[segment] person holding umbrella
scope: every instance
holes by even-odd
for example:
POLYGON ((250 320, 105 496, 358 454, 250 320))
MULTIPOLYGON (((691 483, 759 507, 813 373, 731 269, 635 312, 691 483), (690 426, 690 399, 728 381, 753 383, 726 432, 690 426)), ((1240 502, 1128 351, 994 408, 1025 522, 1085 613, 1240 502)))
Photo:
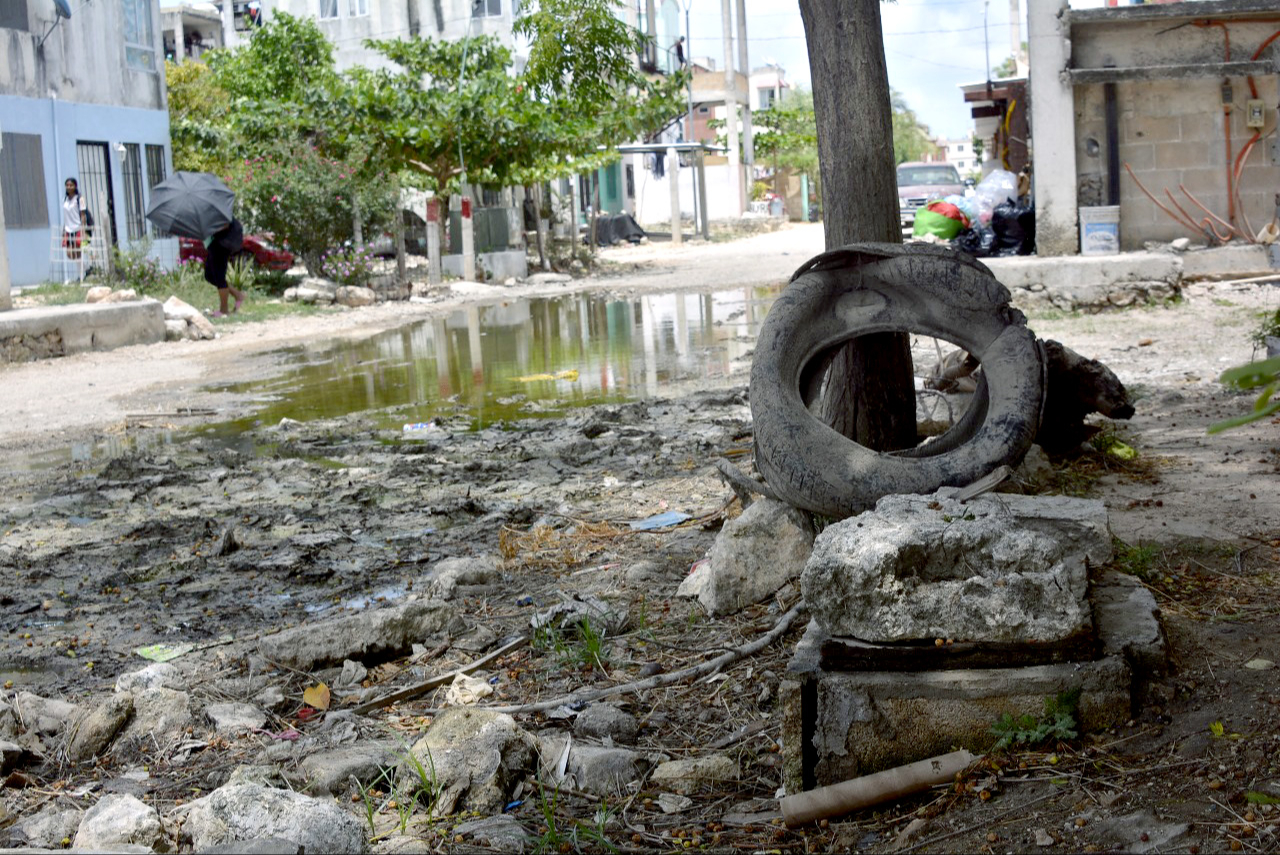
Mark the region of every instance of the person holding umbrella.
POLYGON ((228 313, 228 296, 234 296, 235 300, 232 312, 239 311, 246 297, 244 292, 229 285, 226 277, 230 258, 243 247, 243 229, 239 220, 233 218, 230 223, 204 240, 207 251, 204 278, 218 289, 220 307, 217 312, 212 313, 212 317, 225 317, 228 313))
POLYGON ((146 215, 161 231, 203 241, 206 247, 205 278, 219 290, 220 309, 212 315, 220 318, 228 313, 228 296, 235 296, 234 311, 239 310, 245 298, 244 292, 229 286, 226 276, 229 258, 241 249, 243 242, 243 228, 233 215, 234 193, 218 178, 212 174, 178 171, 170 178, 152 187, 151 200, 146 215))

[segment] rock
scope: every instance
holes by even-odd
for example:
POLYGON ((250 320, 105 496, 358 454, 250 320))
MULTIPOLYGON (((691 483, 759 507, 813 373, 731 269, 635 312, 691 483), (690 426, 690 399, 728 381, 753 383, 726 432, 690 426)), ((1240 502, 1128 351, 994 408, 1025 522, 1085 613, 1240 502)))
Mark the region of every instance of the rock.
POLYGON ((63 849, 63 839, 74 839, 82 817, 82 812, 75 809, 63 809, 53 805, 49 805, 36 814, 20 820, 11 830, 10 845, 30 846, 34 848, 63 849))
POLYGON ((266 714, 260 709, 250 704, 238 703, 221 703, 209 705, 205 710, 205 714, 214 724, 216 730, 223 732, 251 731, 263 728, 266 722, 266 714))
POLYGON ((573 732, 576 737, 601 740, 608 739, 621 744, 634 744, 639 731, 638 719, 628 713, 606 703, 594 703, 579 713, 574 722, 573 732))
POLYGON ((650 778, 651 783, 659 787, 685 795, 696 792, 705 785, 716 785, 737 780, 739 776, 738 766, 734 761, 723 755, 711 755, 706 757, 663 762, 657 766, 650 778))
POLYGON ((484 818, 461 823, 454 828, 454 833, 470 839, 477 844, 501 852, 522 853, 535 842, 532 836, 528 834, 514 817, 506 814, 500 814, 484 818))
POLYGON ((436 563, 431 570, 429 595, 441 599, 452 599, 459 585, 481 585, 490 584, 500 579, 497 556, 487 555, 485 556, 446 558, 436 563))
POLYGON ((134 715, 123 735, 128 738, 171 738, 181 734, 192 719, 189 696, 186 692, 157 687, 133 693, 134 715))
POLYGON ((1180 252, 1186 251, 1190 246, 1191 242, 1189 238, 1181 237, 1170 242, 1170 247, 1174 250, 1180 252))
POLYGON ((1034 830, 1034 837, 1036 845, 1044 847, 1052 846, 1056 844, 1056 840, 1043 828, 1038 828, 1034 830))
POLYGON ((347 853, 364 853, 367 847, 364 832, 358 820, 331 800, 314 798, 289 790, 276 789, 253 784, 225 785, 191 804, 186 826, 196 852, 237 842, 275 838, 304 847, 306 852, 347 853))
POLYGON ((664 814, 679 813, 684 811, 693 806, 694 802, 688 797, 665 792, 658 795, 657 802, 660 808, 664 814))
POLYGON ((551 272, 540 272, 529 275, 525 280, 528 285, 538 285, 559 284, 571 282, 573 277, 569 275, 551 272))
POLYGON ((122 289, 113 291, 100 300, 104 303, 115 303, 137 301, 138 297, 137 292, 133 289, 122 289))
POLYGON ((129 693, 110 695, 102 703, 80 719, 73 727, 67 749, 69 760, 77 763, 87 761, 104 752, 127 721, 134 708, 133 698, 129 693))
POLYGON ((802 575, 802 592, 814 619, 827 633, 878 643, 942 638, 994 642, 1050 642, 1065 639, 1088 625, 1090 614, 1086 598, 1086 563, 1098 567, 1111 559, 1111 542, 1105 505, 1099 501, 1056 496, 984 495, 964 505, 949 498, 953 489, 945 488, 932 496, 886 496, 870 511, 827 527, 816 539, 812 555, 802 575))
POLYGON ((291 287, 287 288, 282 292, 282 301, 287 303, 292 302, 298 302, 298 289, 295 285, 291 287))
POLYGON ((222 786, 242 784, 248 784, 280 789, 289 787, 289 783, 277 766, 267 764, 237 765, 222 786))
POLYGON ((300 763, 311 791, 322 793, 336 793, 344 791, 350 784, 353 778, 362 785, 367 785, 376 780, 385 768, 394 767, 396 760, 392 746, 388 744, 360 742, 354 745, 318 752, 307 757, 300 763))
POLYGON ((435 851, 431 842, 411 834, 397 834, 377 838, 371 851, 376 855, 430 855, 435 851))
POLYGON ((361 307, 371 305, 376 301, 376 292, 370 288, 358 286, 345 285, 337 288, 335 292, 335 302, 350 307, 361 307))
POLYGON ((335 687, 356 688, 368 676, 368 669, 361 663, 348 659, 343 662, 341 673, 334 681, 335 687))
MULTIPOLYGON (((502 812, 516 783, 535 766, 537 753, 535 739, 517 726, 512 716, 480 710, 453 708, 436 717, 426 732, 411 748, 411 756, 427 770, 433 769, 440 791, 435 807, 440 815, 471 811, 491 814, 502 812)), ((397 776, 400 786, 416 787, 420 779, 412 763, 402 761, 398 768, 397 776)))
POLYGON ((121 794, 110 794, 104 796, 83 814, 73 841, 73 848, 90 851, 102 851, 116 846, 132 844, 143 846, 153 851, 165 845, 165 835, 156 811, 134 796, 121 794))
POLYGON ((368 611, 320 623, 311 623, 264 638, 258 646, 262 654, 269 659, 299 670, 308 671, 328 665, 336 665, 347 659, 367 659, 382 660, 409 652, 412 644, 437 633, 462 631, 465 626, 455 609, 443 603, 430 601, 414 601, 395 607, 368 611))
POLYGON ((21 745, 0 739, 0 774, 7 773, 13 769, 25 765, 35 759, 33 754, 21 745))
POLYGON ((186 678, 179 668, 171 663, 153 663, 139 670, 123 673, 118 676, 115 685, 115 692, 134 692, 159 687, 173 689, 181 689, 187 682, 186 678))
POLYGON ((1262 658, 1254 658, 1245 663, 1244 667, 1248 669, 1261 671, 1266 670, 1270 670, 1275 667, 1274 661, 1262 658))
POLYGON ((277 837, 262 837, 252 839, 217 845, 199 850, 197 855, 305 855, 305 846, 277 837))
POLYGON ((261 707, 273 711, 277 711, 283 708, 289 703, 282 689, 277 686, 269 686, 264 689, 255 696, 254 701, 261 707))
POLYGON ((542 780, 558 785, 564 782, 570 787, 600 796, 615 796, 625 793, 629 784, 640 780, 651 764, 647 757, 629 749, 571 743, 563 780, 557 778, 559 763, 569 739, 567 735, 557 733, 539 740, 539 750, 542 760, 540 765, 542 780))
POLYGON ((89 288, 85 296, 85 303, 96 303, 104 301, 107 296, 111 294, 112 290, 109 286, 100 285, 89 288))
POLYGON ((185 320, 165 320, 165 341, 175 341, 186 340, 190 338, 188 332, 191 328, 185 320))
POLYGON ((17 720, 12 707, 7 703, 0 701, 0 740, 13 740, 17 738, 18 734, 18 727, 17 720))
POLYGON ((18 694, 14 700, 14 706, 19 717, 26 725, 26 729, 44 735, 52 735, 62 730, 66 724, 80 714, 80 708, 73 704, 61 700, 44 698, 29 692, 23 691, 18 694))
POLYGON ((1189 824, 1168 822, 1158 819, 1148 809, 1107 819, 1097 820, 1090 825, 1091 837, 1102 845, 1103 851, 1119 851, 1135 853, 1163 852, 1186 849, 1176 842, 1191 829, 1189 824))
POLYGON ((211 339, 217 336, 213 326, 201 312, 176 296, 172 296, 163 303, 164 316, 166 320, 184 320, 197 329, 201 338, 211 339))
POLYGON ((676 596, 696 597, 710 615, 723 615, 737 612, 746 606, 767 599, 789 581, 799 576, 811 552, 814 538, 812 528, 803 513, 781 502, 764 498, 754 502, 738 517, 725 524, 711 548, 709 559, 682 582, 676 596))
POLYGON ((1029 449, 1013 473, 1011 480, 1027 493, 1034 493, 1036 487, 1046 484, 1053 475, 1055 471, 1047 455, 1039 445, 1033 444, 1029 449))

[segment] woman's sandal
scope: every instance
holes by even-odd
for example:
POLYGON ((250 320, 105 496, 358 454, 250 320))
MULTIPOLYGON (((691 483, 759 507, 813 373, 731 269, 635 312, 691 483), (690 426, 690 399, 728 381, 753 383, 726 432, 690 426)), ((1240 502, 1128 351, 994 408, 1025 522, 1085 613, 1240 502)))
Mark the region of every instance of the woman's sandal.
POLYGON ((234 313, 238 312, 241 308, 246 298, 242 297, 235 300, 234 306, 230 312, 234 313))
POLYGON ((226 317, 227 313, 219 311, 214 311, 209 314, 208 317, 213 318, 219 318, 226 317))

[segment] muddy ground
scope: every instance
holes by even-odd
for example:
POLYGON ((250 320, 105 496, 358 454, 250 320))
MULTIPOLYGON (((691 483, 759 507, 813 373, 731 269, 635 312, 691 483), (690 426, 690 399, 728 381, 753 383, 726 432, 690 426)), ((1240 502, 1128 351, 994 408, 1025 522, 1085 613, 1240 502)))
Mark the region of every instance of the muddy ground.
MULTIPOLYGON (((306 790, 305 756, 356 739, 412 742, 446 701, 443 687, 354 718, 337 714, 457 668, 530 631, 530 618, 572 595, 601 597, 627 618, 603 641, 545 633, 482 669, 493 693, 479 705, 525 705, 691 666, 760 637, 799 599, 795 585, 729 619, 712 619, 674 590, 739 506, 710 465, 719 456, 750 469, 751 426, 744 363, 722 385, 682 397, 587 408, 563 419, 533 419, 472 433, 449 423, 413 440, 379 428, 377 412, 306 424, 262 426, 234 448, 208 440, 154 446, 90 467, 69 463, 4 475, 0 552, 4 701, 26 692, 93 708, 110 694, 118 676, 148 665, 135 651, 147 645, 197 645, 174 661, 189 697, 189 717, 161 733, 125 732, 93 761, 71 763, 63 731, 22 721, 9 737, 35 752, 7 769, 0 818, 7 827, 50 806, 86 809, 106 793, 132 793, 157 808, 170 844, 185 848, 183 806, 223 784, 238 765, 271 765, 295 788, 306 790), (339 618, 432 598, 436 565, 454 557, 492 558, 498 573, 463 581, 447 602, 455 621, 413 647, 369 653, 356 680, 339 660, 293 665, 311 640, 338 636, 339 618), (204 710, 227 700, 264 705, 269 720, 254 733, 216 733, 204 710), (334 689, 328 714, 310 714, 302 692, 321 682, 334 689), (690 517, 676 527, 638 531, 630 523, 672 510, 690 517), (262 692, 273 687, 284 697, 267 705, 262 692)), ((736 763, 736 777, 690 793, 691 803, 667 814, 650 780, 601 798, 570 788, 554 799, 528 779, 510 812, 538 845, 557 851, 702 848, 742 851, 1276 851, 1280 846, 1280 770, 1280 669, 1256 664, 1280 660, 1280 477, 1280 420, 1206 437, 1205 427, 1251 403, 1215 382, 1218 372, 1251 356, 1247 333, 1278 300, 1275 285, 1205 283, 1188 288, 1181 303, 1094 316, 1032 315, 1033 328, 1111 366, 1138 399, 1131 423, 1098 423, 1139 452, 1131 462, 1091 447, 1061 460, 1035 490, 1099 497, 1108 504, 1120 569, 1137 574, 1157 595, 1170 645, 1169 673, 1140 692, 1128 727, 996 755, 952 786, 807 829, 785 830, 774 821, 781 782, 777 686, 800 630, 706 678, 608 699, 642 721, 635 750, 678 760, 723 753, 736 763)), ((437 305, 385 307, 233 329, 218 342, 166 344, 0 369, 7 417, 0 438, 7 455, 121 432, 125 415, 197 405, 231 416, 245 406, 200 387, 278 370, 270 348, 308 336, 359 335, 494 294, 442 298, 437 305)), ((821 246, 820 232, 802 228, 724 246, 619 250, 613 275, 574 284, 621 293, 778 281, 821 246)), ((365 823, 372 803, 372 847, 393 852, 491 849, 417 805, 405 825, 384 789, 364 797, 354 782, 338 788, 338 799, 365 823)), ((541 712, 516 715, 528 731, 566 730, 570 720, 541 712)), ((154 431, 155 420, 129 423, 130 433, 154 431)))

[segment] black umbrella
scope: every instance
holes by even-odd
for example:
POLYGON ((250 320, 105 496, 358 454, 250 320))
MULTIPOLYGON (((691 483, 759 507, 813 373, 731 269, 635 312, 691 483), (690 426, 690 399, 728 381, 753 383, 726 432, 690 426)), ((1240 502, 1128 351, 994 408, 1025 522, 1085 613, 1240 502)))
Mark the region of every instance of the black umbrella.
POLYGON ((231 223, 234 194, 218 177, 209 173, 178 171, 171 177, 155 185, 151 191, 151 202, 145 215, 157 228, 166 233, 203 240, 231 223))

